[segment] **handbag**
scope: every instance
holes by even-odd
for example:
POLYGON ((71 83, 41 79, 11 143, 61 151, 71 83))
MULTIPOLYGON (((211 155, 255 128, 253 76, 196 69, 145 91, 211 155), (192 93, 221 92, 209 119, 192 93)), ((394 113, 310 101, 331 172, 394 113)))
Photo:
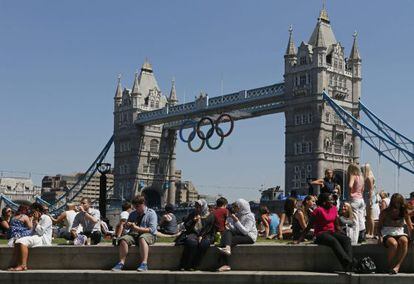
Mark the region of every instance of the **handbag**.
POLYGON ((356 269, 356 272, 362 274, 368 274, 375 273, 376 269, 376 266, 373 260, 369 257, 364 257, 358 261, 356 269))

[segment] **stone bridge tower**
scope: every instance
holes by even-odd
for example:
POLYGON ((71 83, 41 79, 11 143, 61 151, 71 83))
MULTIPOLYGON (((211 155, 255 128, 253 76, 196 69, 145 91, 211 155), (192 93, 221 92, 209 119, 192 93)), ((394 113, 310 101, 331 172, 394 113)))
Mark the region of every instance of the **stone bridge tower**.
POLYGON ((291 27, 285 58, 285 90, 287 107, 285 113, 286 124, 285 139, 285 185, 287 193, 294 190, 301 194, 306 194, 308 187, 307 183, 310 178, 323 178, 325 169, 333 169, 339 178, 342 185, 347 185, 342 176, 350 162, 359 163, 359 139, 353 135, 351 130, 344 125, 341 120, 327 104, 322 101, 321 93, 326 90, 330 96, 337 100, 339 104, 355 116, 359 117, 358 101, 361 95, 361 60, 357 45, 357 39, 355 34, 352 48, 349 57, 345 58, 344 47, 335 38, 326 9, 322 8, 315 28, 308 42, 302 42, 297 49, 294 44, 291 27))
POLYGON ((175 149, 176 132, 169 130, 164 130, 162 125, 157 125, 138 127, 133 123, 140 112, 155 110, 163 107, 167 104, 173 105, 177 103, 177 99, 174 80, 169 98, 163 95, 155 78, 151 64, 146 60, 140 71, 136 73, 132 89, 122 89, 120 77, 114 99, 114 175, 115 197, 124 200, 130 200, 134 195, 142 194, 146 197, 148 205, 152 207, 159 207, 168 202, 175 203, 175 184, 174 180, 175 170, 175 149))

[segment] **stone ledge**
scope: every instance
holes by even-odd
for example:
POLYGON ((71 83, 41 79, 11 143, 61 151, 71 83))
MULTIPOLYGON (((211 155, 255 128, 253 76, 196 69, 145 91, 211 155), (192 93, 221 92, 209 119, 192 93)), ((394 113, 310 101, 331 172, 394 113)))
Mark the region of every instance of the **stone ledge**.
POLYGON ((388 283, 403 284, 411 284, 414 279, 414 275, 410 274, 400 274, 391 276, 384 274, 372 274, 368 275, 325 273, 321 273, 297 271, 280 271, 276 272, 258 271, 235 271, 223 273, 194 271, 196 272, 174 272, 162 270, 153 270, 148 272, 140 273, 133 271, 116 272, 97 270, 35 270, 23 272, 10 272, 0 271, 0 279, 1 283, 20 284, 41 284, 48 283, 71 284, 77 281, 87 284, 98 283, 104 284, 108 283, 120 283, 124 284, 135 283, 167 284, 186 283, 209 284, 213 283, 218 284, 230 284, 234 283, 241 284, 254 284, 271 283, 286 284, 311 283, 364 284, 384 284, 388 283))
MULTIPOLYGON (((312 245, 274 245, 261 243, 253 245, 241 245, 234 248, 231 266, 233 270, 246 271, 300 271, 331 272, 340 270, 341 268, 332 251, 328 247, 312 245)), ((118 261, 118 248, 107 245, 105 246, 91 246, 87 247, 65 246, 37 247, 30 250, 28 266, 32 269, 63 269, 67 270, 86 269, 109 269, 118 261)), ((174 270, 178 268, 183 247, 175 247, 171 244, 158 243, 150 248, 149 265, 151 269, 162 270, 174 270)), ((386 253, 385 248, 379 245, 361 245, 354 247, 354 254, 357 258, 365 256, 373 257, 379 271, 386 271, 386 253)), ((203 260, 200 268, 204 270, 211 270, 218 267, 218 251, 212 246, 203 260)), ((0 247, 0 269, 7 269, 12 253, 12 248, 0 247)), ((135 269, 138 263, 139 255, 137 247, 132 247, 126 263, 126 269, 135 269)), ((414 255, 411 248, 401 268, 401 272, 414 272, 414 255)))

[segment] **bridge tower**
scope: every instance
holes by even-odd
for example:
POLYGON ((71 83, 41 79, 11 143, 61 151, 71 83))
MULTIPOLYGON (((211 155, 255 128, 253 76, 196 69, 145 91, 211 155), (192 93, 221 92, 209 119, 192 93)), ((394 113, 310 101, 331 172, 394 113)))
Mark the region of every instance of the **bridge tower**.
POLYGON ((293 38, 293 29, 289 29, 289 40, 285 55, 285 72, 284 76, 285 84, 286 105, 285 118, 286 122, 285 137, 285 184, 286 192, 296 191, 301 194, 306 194, 308 187, 307 183, 310 178, 322 178, 326 169, 333 169, 340 178, 342 186, 346 184, 344 174, 349 163, 359 163, 359 141, 343 123, 333 110, 322 101, 321 94, 325 89, 330 96, 337 100, 342 107, 359 117, 358 101, 361 95, 361 58, 358 51, 356 34, 354 34, 354 41, 349 58, 345 58, 344 47, 335 38, 326 9, 323 7, 318 18, 316 26, 308 42, 302 42, 296 50, 293 38))
POLYGON ((148 205, 152 207, 156 206, 160 207, 168 201, 174 203, 175 199, 175 186, 174 182, 175 168, 175 154, 174 149, 176 137, 175 131, 164 130, 162 125, 141 126, 137 127, 134 122, 139 113, 163 108, 167 104, 176 104, 177 100, 174 81, 169 99, 163 95, 155 78, 151 64, 146 59, 139 73, 136 71, 132 89, 122 88, 120 76, 114 99, 114 174, 115 178, 114 183, 115 188, 114 193, 116 198, 130 200, 134 195, 141 194, 146 196, 148 205))

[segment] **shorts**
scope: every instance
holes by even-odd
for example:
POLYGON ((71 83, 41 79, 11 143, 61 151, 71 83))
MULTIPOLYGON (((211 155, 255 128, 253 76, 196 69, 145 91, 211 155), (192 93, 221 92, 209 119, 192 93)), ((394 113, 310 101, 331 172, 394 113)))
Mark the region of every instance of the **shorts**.
POLYGON ((151 245, 155 243, 156 237, 153 235, 149 233, 143 233, 145 234, 134 235, 128 234, 123 236, 118 239, 118 245, 120 241, 123 240, 129 245, 127 246, 138 245, 139 243, 139 239, 144 239, 148 245, 151 245))
POLYGON ((395 236, 389 235, 385 236, 383 238, 383 245, 387 248, 388 248, 387 243, 386 245, 388 239, 390 238, 394 238, 398 243, 398 239, 405 236, 409 240, 408 236, 406 235, 397 235, 395 236))
POLYGON ((20 238, 15 241, 15 244, 21 244, 26 246, 29 248, 31 248, 44 245, 41 237, 37 235, 33 235, 35 236, 29 236, 20 238))

